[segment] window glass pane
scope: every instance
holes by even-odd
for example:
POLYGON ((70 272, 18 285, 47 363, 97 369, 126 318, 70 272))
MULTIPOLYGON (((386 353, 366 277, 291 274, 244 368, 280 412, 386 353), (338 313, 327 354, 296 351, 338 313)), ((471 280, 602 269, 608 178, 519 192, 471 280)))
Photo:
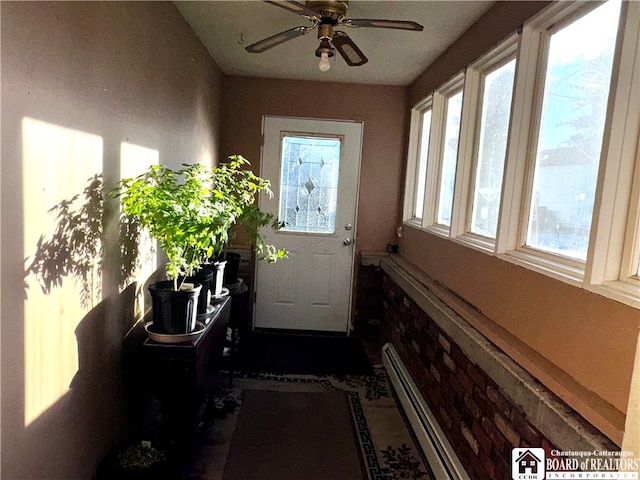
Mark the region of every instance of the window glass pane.
POLYGON ((492 238, 496 237, 497 226, 507 139, 510 116, 516 61, 514 59, 484 77, 484 90, 482 104, 482 113, 475 179, 470 232, 492 238))
POLYGON ((606 111, 620 5, 619 1, 609 1, 551 36, 545 84, 526 242, 527 246, 582 260, 586 259, 592 216, 594 198, 606 111))
POLYGON ((285 136, 283 141, 279 206, 279 218, 285 222, 285 227, 281 231, 331 234, 335 232, 335 223, 341 139, 294 136, 285 136))
POLYGON ((423 214, 426 179, 427 160, 429 145, 429 140, 431 121, 431 109, 422 114, 421 127, 421 139, 419 152, 418 167, 416 183, 416 194, 414 208, 414 218, 422 218, 423 214))
POLYGON ((450 226, 454 187, 455 176, 459 137, 462 103, 462 91, 447 99, 447 109, 443 155, 441 169, 437 222, 438 224, 450 226))

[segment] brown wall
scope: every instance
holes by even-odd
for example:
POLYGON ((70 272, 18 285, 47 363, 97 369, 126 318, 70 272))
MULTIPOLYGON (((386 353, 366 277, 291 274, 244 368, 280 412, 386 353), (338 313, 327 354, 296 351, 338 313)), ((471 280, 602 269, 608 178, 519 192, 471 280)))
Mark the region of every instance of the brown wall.
POLYGON ((241 154, 250 160, 256 169, 260 161, 260 139, 263 115, 362 121, 364 125, 363 137, 356 251, 385 250, 387 244, 395 241, 396 222, 400 211, 405 122, 407 109, 406 87, 363 85, 237 77, 224 77, 222 106, 223 118, 221 155, 241 154))
MULTIPOLYGON (((75 288, 69 275, 58 275, 62 286, 54 286, 48 294, 42 293, 32 276, 25 278, 25 265, 35 252, 24 250, 25 231, 39 229, 45 239, 50 239, 57 221, 47 211, 53 204, 32 205, 22 195, 30 187, 23 156, 38 145, 23 145, 23 118, 44 122, 51 132, 71 131, 100 140, 103 157, 96 159, 108 189, 120 176, 120 142, 129 142, 158 152, 160 162, 174 165, 195 160, 217 162, 219 143, 221 73, 171 2, 2 2, 2 258, 1 268, 2 292, 2 478, 90 479, 101 456, 135 430, 135 406, 124 387, 123 361, 125 337, 133 322, 133 297, 131 288, 119 293, 117 231, 114 227, 113 200, 107 205, 106 220, 101 226, 106 248, 101 297, 79 317, 73 317, 78 302, 59 303, 56 309, 47 308, 48 302, 62 290, 75 288), (34 358, 25 359, 26 338, 41 333, 43 345, 53 345, 52 355, 77 354, 79 367, 67 389, 36 417, 25 420, 25 375, 29 362, 47 363, 35 357, 45 351, 33 351, 34 358), (35 299, 42 302, 39 318, 26 318, 25 312, 33 310, 35 299), (41 325, 42 332, 26 331, 26 325, 41 325), (25 211, 38 211, 38 218, 25 218, 25 211), (72 330, 63 335, 60 326, 72 324, 72 330)), ((55 165, 57 178, 46 179, 41 191, 58 191, 73 183, 74 167, 55 165)), ((40 163, 32 158, 31 169, 48 169, 53 152, 43 150, 40 163)), ((66 191, 66 199, 82 191, 66 191)), ((75 166, 81 171, 85 166, 81 159, 75 166)))
MULTIPOLYGON (((620 441, 623 424, 623 414, 626 410, 640 316, 637 310, 507 262, 411 227, 406 227, 400 254, 432 278, 440 282, 477 307, 490 319, 540 354, 584 388, 580 392, 572 390, 567 382, 564 387, 567 391, 559 394, 571 405, 600 426, 609 423, 616 432, 606 431, 615 441, 620 441), (585 409, 581 392, 596 394, 596 403, 585 409)), ((517 28, 527 18, 544 6, 545 2, 500 2, 410 86, 410 101, 414 102, 426 96, 441 83, 517 28)), ((533 365, 539 379, 553 389, 564 381, 540 365, 533 365)))

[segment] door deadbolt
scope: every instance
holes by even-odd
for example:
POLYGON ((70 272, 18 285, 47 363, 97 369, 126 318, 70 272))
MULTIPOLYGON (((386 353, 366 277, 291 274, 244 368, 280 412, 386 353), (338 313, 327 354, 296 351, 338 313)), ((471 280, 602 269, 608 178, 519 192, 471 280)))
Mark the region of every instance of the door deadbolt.
POLYGON ((347 245, 351 245, 352 241, 350 238, 346 238, 343 240, 343 244, 349 246, 347 245))
POLYGON ((344 228, 348 231, 352 229, 352 224, 348 223, 346 223, 344 228))

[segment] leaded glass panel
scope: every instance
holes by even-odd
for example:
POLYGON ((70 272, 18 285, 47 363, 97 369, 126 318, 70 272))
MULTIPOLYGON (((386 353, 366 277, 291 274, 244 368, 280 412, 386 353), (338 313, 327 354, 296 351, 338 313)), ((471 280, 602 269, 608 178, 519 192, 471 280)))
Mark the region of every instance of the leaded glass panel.
POLYGON ((279 206, 279 218, 286 222, 282 231, 327 234, 335 234, 335 222, 341 141, 337 138, 329 138, 287 135, 283 137, 282 146, 281 179, 279 206))

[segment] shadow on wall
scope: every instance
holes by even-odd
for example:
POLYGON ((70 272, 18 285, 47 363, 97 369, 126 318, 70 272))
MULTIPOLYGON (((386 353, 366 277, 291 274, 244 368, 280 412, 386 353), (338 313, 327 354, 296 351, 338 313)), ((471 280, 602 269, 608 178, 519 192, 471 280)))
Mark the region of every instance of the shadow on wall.
MULTIPOLYGON (((83 307, 89 307, 101 294, 104 249, 103 244, 105 213, 102 175, 97 174, 88 179, 88 184, 82 193, 60 202, 47 212, 56 217, 55 230, 49 239, 44 234, 39 237, 34 255, 26 260, 25 277, 34 276, 44 294, 50 294, 53 288, 61 286, 65 277, 73 278, 80 285, 80 302, 83 307)), ((123 286, 133 282, 135 271, 140 268, 139 252, 140 228, 126 216, 122 215, 119 222, 119 254, 118 285, 123 286)), ((29 290, 29 284, 25 280, 25 289, 29 290)))
POLYGON ((133 280, 141 267, 139 256, 140 230, 123 216, 118 223, 119 239, 119 257, 117 263, 109 259, 107 267, 118 275, 119 293, 101 300, 105 260, 105 219, 111 216, 105 209, 102 175, 90 177, 82 192, 61 201, 48 210, 47 218, 55 217, 53 223, 45 222, 40 227, 52 233, 40 235, 34 253, 25 260, 24 279, 24 430, 11 447, 16 450, 3 458, 3 478, 84 478, 108 450, 130 440, 140 428, 146 398, 142 386, 139 355, 145 332, 139 320, 144 309, 140 285, 133 280))

